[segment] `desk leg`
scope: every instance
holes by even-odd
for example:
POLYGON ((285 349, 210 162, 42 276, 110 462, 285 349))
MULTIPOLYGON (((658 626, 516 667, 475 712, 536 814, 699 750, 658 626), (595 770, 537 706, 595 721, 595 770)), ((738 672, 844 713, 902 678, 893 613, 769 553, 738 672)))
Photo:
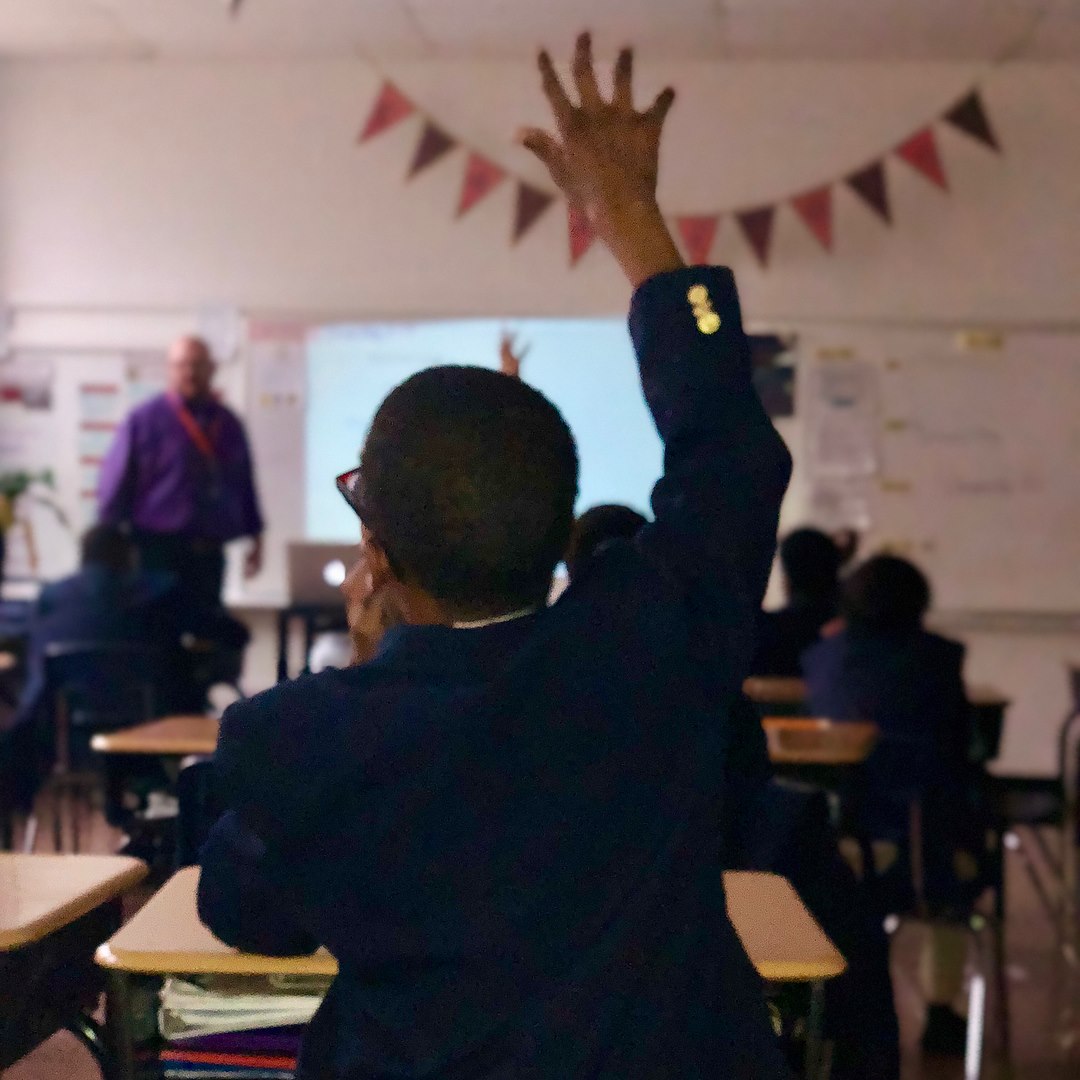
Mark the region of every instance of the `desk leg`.
POLYGON ((808 1080, 828 1080, 831 1070, 831 1046, 824 1041, 825 985, 821 980, 812 983, 810 993, 809 1014, 807 1020, 805 1047, 805 1067, 804 1074, 808 1080))
POLYGON ((109 1059, 105 1075, 106 1080, 137 1080, 135 1049, 132 1027, 132 1009, 130 977, 126 972, 109 971, 106 1004, 106 1030, 109 1059))
POLYGON ((315 630, 314 623, 315 617, 311 612, 307 612, 304 617, 304 653, 301 674, 310 674, 309 660, 315 635, 315 630))
POLYGON ((277 666, 277 679, 279 683, 288 679, 288 643, 289 615, 286 609, 278 610, 277 619, 278 653, 277 666))

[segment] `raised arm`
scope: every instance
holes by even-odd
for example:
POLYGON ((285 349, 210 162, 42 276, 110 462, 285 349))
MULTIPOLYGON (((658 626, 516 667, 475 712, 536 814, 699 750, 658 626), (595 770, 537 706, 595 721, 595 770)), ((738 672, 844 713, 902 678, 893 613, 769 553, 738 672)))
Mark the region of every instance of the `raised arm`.
POLYGON ((740 681, 749 667, 757 619, 774 551, 779 508, 790 472, 790 456, 762 408, 751 381, 750 359, 733 278, 728 269, 685 266, 656 201, 660 134, 675 93, 666 88, 645 112, 635 111, 632 96, 632 53, 624 49, 616 62, 612 100, 602 98, 593 67, 589 36, 579 37, 572 68, 579 104, 572 103, 545 52, 539 58, 544 90, 553 110, 556 134, 529 128, 520 138, 541 159, 570 202, 580 210, 615 257, 635 290, 629 327, 638 356, 644 394, 665 447, 664 473, 653 492, 654 523, 642 534, 642 543, 668 575, 678 580, 695 609, 701 647, 723 658, 732 678, 740 681))

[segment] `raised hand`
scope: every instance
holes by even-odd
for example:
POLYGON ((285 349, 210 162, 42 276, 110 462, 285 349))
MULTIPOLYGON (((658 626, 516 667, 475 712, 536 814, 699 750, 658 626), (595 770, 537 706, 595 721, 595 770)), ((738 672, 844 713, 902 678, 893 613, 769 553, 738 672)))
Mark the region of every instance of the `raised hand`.
POLYGON ((529 350, 527 346, 515 350, 515 337, 505 330, 501 336, 499 349, 501 373, 516 378, 520 378, 522 363, 529 350))
POLYGON ((684 265, 656 203, 659 148, 664 119, 674 99, 674 91, 666 88, 645 112, 635 111, 632 90, 633 53, 628 49, 621 50, 614 71, 614 91, 610 101, 605 101, 599 90, 592 58, 590 35, 583 34, 578 37, 572 69, 579 104, 572 103, 546 51, 540 52, 539 63, 544 91, 553 111, 556 135, 534 127, 519 134, 520 142, 540 158, 567 199, 585 214, 597 235, 608 245, 634 286, 654 274, 684 265))

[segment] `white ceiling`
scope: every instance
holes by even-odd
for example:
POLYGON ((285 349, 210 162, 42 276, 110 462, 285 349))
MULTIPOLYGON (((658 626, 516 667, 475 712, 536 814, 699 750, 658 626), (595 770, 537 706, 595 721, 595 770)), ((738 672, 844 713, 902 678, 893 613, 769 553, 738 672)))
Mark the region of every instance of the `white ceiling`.
POLYGON ((0 56, 26 58, 87 57, 274 57, 361 56, 379 59, 530 56, 541 42, 564 51, 580 28, 592 28, 602 52, 629 41, 651 57, 719 58, 741 60, 986 60, 1011 50, 1030 60, 1080 60, 1080 0, 242 0, 237 17, 229 17, 230 0, 0 0, 0 56))

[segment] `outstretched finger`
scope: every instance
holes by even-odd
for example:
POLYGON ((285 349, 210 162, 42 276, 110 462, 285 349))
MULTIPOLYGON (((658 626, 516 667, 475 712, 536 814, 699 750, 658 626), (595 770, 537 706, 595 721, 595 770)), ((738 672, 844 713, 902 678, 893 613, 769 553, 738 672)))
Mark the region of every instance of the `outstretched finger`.
POLYGON ((628 48, 623 48, 618 55, 614 71, 614 85, 613 104, 620 109, 633 110, 632 82, 633 62, 633 51, 628 48))
POLYGON ((598 108, 603 104, 595 73, 592 55, 591 34, 581 33, 577 40, 572 66, 572 72, 582 107, 591 110, 598 108))
POLYGON ((662 125, 675 99, 675 90, 669 86, 662 91, 644 115, 649 119, 662 125))
POLYGON ((573 116, 574 108, 555 70, 550 56, 545 49, 539 53, 538 62, 542 78, 542 85, 543 91, 552 109, 555 119, 560 131, 566 131, 570 124, 573 116))
POLYGON ((565 173, 562 147, 554 137, 547 132, 537 128, 528 128, 518 132, 518 141, 542 161, 557 184, 561 187, 565 173))

